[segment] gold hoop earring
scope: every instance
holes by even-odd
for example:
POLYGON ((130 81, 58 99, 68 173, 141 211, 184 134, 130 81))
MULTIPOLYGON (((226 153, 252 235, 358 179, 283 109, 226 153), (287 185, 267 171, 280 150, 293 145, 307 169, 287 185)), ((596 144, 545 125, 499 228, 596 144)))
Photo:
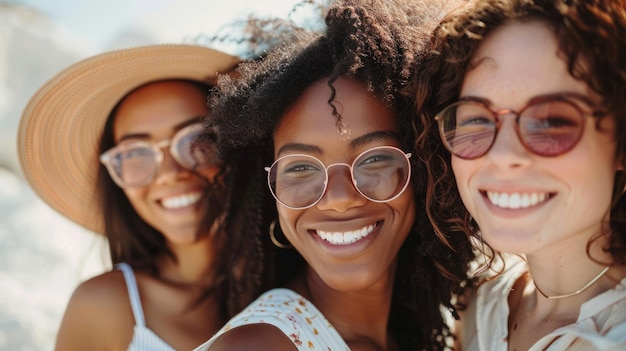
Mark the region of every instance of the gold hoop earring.
POLYGON ((269 235, 272 242, 275 246, 281 249, 292 249, 293 247, 292 245, 288 244, 284 244, 278 241, 275 236, 274 229, 275 231, 276 220, 274 220, 270 223, 269 230, 269 235))

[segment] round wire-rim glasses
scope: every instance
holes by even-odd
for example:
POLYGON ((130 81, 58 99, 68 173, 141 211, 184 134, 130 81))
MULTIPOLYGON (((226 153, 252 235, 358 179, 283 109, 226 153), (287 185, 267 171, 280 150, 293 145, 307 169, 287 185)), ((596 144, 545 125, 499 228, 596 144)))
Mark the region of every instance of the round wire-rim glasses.
POLYGON ((334 163, 325 167, 323 162, 314 156, 303 154, 291 154, 283 156, 274 161, 270 167, 264 167, 268 174, 267 178, 268 186, 273 196, 279 203, 288 208, 297 210, 309 208, 317 204, 323 197, 327 190, 329 177, 329 169, 334 166, 345 166, 349 168, 352 184, 359 194, 370 201, 381 203, 392 201, 402 194, 408 186, 411 176, 411 166, 409 160, 411 153, 406 153, 397 147, 389 146, 379 146, 367 150, 358 155, 351 164, 345 163, 334 163), (289 196, 276 188, 278 181, 288 184, 283 190, 288 188, 293 195, 289 196), (377 195, 383 188, 387 190, 384 195, 377 195), (282 174, 290 174, 279 179, 279 168, 282 174), (398 180, 394 185, 394 179, 398 180))

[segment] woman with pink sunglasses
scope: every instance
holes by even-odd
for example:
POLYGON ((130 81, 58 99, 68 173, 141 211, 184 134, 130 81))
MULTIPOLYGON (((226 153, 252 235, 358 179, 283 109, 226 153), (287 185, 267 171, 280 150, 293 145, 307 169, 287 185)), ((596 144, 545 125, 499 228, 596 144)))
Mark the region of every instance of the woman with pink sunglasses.
POLYGON ((421 82, 435 82, 432 91, 421 91, 416 95, 422 118, 437 132, 451 155, 432 167, 434 177, 445 176, 432 193, 433 200, 448 205, 447 214, 436 220, 439 229, 460 228, 475 239, 476 247, 484 253, 487 267, 499 274, 481 281, 471 306, 461 318, 463 350, 626 350, 626 176, 626 137, 623 132, 626 122, 626 39, 614 34, 626 31, 626 4, 622 1, 498 0, 479 2, 468 12, 443 22, 434 40, 438 54, 433 56, 420 78, 421 82))

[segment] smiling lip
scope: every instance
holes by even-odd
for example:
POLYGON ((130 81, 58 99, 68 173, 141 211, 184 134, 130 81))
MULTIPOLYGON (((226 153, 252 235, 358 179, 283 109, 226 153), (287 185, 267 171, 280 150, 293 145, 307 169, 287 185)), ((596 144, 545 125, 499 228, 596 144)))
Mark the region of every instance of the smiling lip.
POLYGON ((192 193, 187 193, 175 196, 167 197, 160 200, 161 205, 166 209, 178 209, 194 205, 200 200, 202 196, 202 192, 190 192, 192 193))
POLYGON ((504 192, 482 191, 483 196, 485 196, 491 204, 500 208, 511 209, 526 209, 540 204, 552 198, 555 194, 547 192, 516 192, 508 193, 504 192))
POLYGON ((375 222, 375 224, 369 225, 353 231, 339 232, 330 232, 318 230, 314 231, 319 237, 328 242, 334 245, 348 245, 356 242, 363 239, 373 232, 375 228, 380 224, 375 222))

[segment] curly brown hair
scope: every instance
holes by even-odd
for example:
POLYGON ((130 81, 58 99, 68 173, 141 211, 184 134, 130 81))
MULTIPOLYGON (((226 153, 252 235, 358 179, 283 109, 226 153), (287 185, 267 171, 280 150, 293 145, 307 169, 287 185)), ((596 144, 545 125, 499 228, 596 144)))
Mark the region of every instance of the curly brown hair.
MULTIPOLYGON (((467 270, 474 253, 466 235, 437 237, 426 213, 430 211, 424 202, 429 186, 426 169, 431 156, 415 145, 422 126, 416 123, 411 83, 415 80, 416 64, 424 55, 431 32, 451 5, 451 1, 375 0, 340 0, 330 4, 325 17, 326 30, 321 33, 299 33, 298 38, 269 52, 263 60, 246 62, 238 68, 241 78, 223 77, 209 102, 212 112, 208 125, 217 128, 225 158, 246 154, 247 164, 245 191, 254 196, 255 206, 264 205, 263 209, 249 208, 249 213, 239 213, 238 228, 246 233, 237 235, 247 242, 238 244, 248 252, 258 247, 259 256, 239 257, 238 265, 257 268, 268 260, 260 255, 275 255, 276 249, 259 246, 267 240, 257 235, 267 236, 268 223, 277 217, 275 203, 267 187, 265 167, 273 162, 273 132, 280 119, 307 87, 323 78, 331 89, 328 102, 333 108, 334 94, 333 83, 342 76, 362 82, 373 94, 398 111, 402 148, 415 150, 411 159, 416 207, 416 220, 398 255, 398 265, 388 328, 403 350, 437 350, 448 347, 450 331, 441 312, 442 305, 456 315, 456 307, 452 300, 454 294, 467 279, 467 270)), ((304 264, 302 257, 296 255, 291 257, 276 257, 264 271, 290 267, 291 271, 273 275, 273 281, 266 285, 279 285, 293 279, 304 264)), ((244 269, 242 279, 257 280, 259 269, 253 274, 244 269)), ((334 109, 337 124, 341 122, 341 115, 334 109)))
MULTIPOLYGON (((553 32, 559 44, 560 54, 565 61, 570 75, 586 84, 602 98, 602 105, 608 117, 614 119, 617 131, 623 131, 626 125, 626 39, 615 34, 626 30, 626 3, 622 0, 490 0, 477 2, 469 11, 447 17, 435 32, 432 43, 433 52, 423 65, 415 84, 417 105, 421 123, 425 123, 430 131, 430 149, 443 149, 434 120, 434 115, 446 106, 458 100, 465 73, 470 67, 472 58, 485 37, 497 28, 508 22, 515 21, 521 22, 540 21, 547 24, 553 32)), ((460 231, 471 237, 475 237, 489 258, 487 268, 498 254, 481 240, 478 226, 463 206, 450 165, 450 154, 431 163, 431 177, 437 178, 429 199, 441 209, 433 219, 437 232, 460 231)), ((611 253, 615 264, 626 265, 626 198, 624 194, 626 179, 624 172, 620 170, 615 177, 612 206, 610 216, 611 232, 607 251, 611 253)), ((619 132, 615 134, 618 156, 626 169, 626 136, 619 132)))

